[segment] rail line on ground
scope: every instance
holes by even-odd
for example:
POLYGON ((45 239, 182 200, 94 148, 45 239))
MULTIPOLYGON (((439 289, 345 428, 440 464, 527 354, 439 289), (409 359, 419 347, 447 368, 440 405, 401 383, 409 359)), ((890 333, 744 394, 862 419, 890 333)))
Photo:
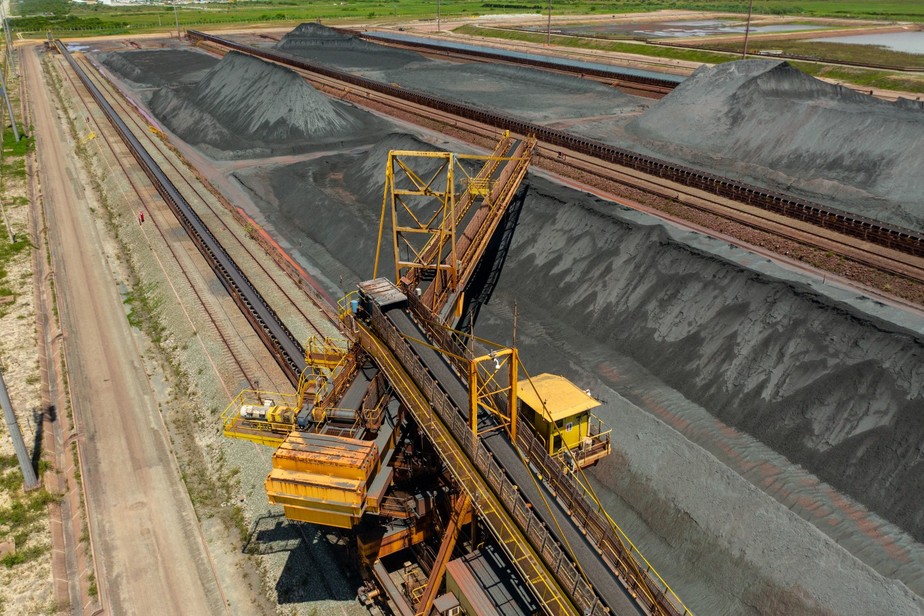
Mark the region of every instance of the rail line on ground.
POLYGON ((518 65, 587 78, 613 86, 628 93, 656 99, 662 98, 672 91, 682 80, 662 79, 634 73, 616 66, 611 69, 597 68, 593 66, 576 66, 550 60, 544 60, 534 54, 517 52, 529 57, 522 57, 480 49, 452 47, 415 40, 391 38, 360 30, 333 28, 345 33, 386 46, 404 49, 418 50, 431 55, 477 61, 518 65))
POLYGON ((55 45, 107 117, 132 154, 170 208, 249 322, 270 351, 293 386, 297 385, 299 376, 305 368, 304 349, 208 229, 186 200, 143 146, 92 81, 74 59, 62 42, 56 40, 55 45))
MULTIPOLYGON (((924 258, 899 251, 764 209, 754 205, 749 205, 661 177, 650 175, 570 149, 538 142, 534 163, 562 177, 578 181, 586 189, 601 189, 606 192, 619 191, 617 185, 639 190, 689 209, 721 218, 748 230, 754 230, 810 247, 842 256, 853 263, 918 283, 924 282, 924 258)), ((497 127, 394 96, 344 83, 337 78, 271 60, 287 66, 303 76, 315 87, 333 97, 404 119, 451 134, 460 133, 464 140, 482 144, 495 141, 501 132, 497 127)), ((665 218, 665 212, 657 208, 629 202, 631 207, 665 218)), ((226 53, 228 49, 218 44, 207 43, 217 54, 226 53)), ((696 222, 695 229, 708 234, 709 229, 696 222)))
MULTIPOLYGON (((173 242, 168 241, 167 231, 157 217, 151 216, 150 224, 154 227, 170 249, 187 284, 204 310, 228 353, 231 361, 243 378, 252 386, 251 377, 248 370, 244 366, 244 362, 219 324, 217 319, 208 306, 197 287, 193 283, 188 271, 183 266, 173 242)), ((141 186, 126 165, 123 158, 115 155, 116 161, 140 202, 145 203, 149 212, 153 211, 152 204, 157 200, 152 194, 153 186, 141 186)), ((89 119, 93 117, 93 105, 85 99, 90 94, 82 85, 78 86, 71 73, 64 71, 65 77, 74 89, 86 112, 89 119)), ((94 118, 92 122, 101 130, 97 133, 113 153, 118 151, 117 146, 94 118)))
POLYGON ((225 237, 230 237, 235 249, 243 252, 256 267, 257 271, 262 273, 282 296, 287 304, 291 305, 315 334, 323 337, 323 333, 314 322, 311 316, 302 309, 303 298, 295 298, 281 285, 263 263, 257 254, 225 220, 220 211, 208 199, 215 194, 193 183, 187 176, 194 171, 182 168, 175 162, 176 153, 165 142, 151 134, 151 126, 140 119, 137 105, 126 99, 124 94, 102 74, 91 58, 82 58, 94 70, 85 72, 99 74, 100 78, 95 80, 99 88, 104 89, 110 94, 108 101, 119 109, 121 118, 136 127, 135 135, 145 135, 147 144, 158 153, 162 161, 160 165, 163 170, 163 162, 167 163, 172 170, 170 175, 175 183, 181 183, 185 186, 183 190, 188 202, 193 195, 196 203, 189 203, 196 210, 196 204, 200 207, 199 211, 209 215, 209 228, 214 229, 216 225, 225 231, 225 237))
POLYGON ((917 257, 924 257, 924 234, 823 205, 637 153, 508 116, 383 83, 324 66, 287 54, 253 47, 197 31, 188 31, 191 40, 203 41, 323 76, 354 86, 423 106, 520 135, 535 135, 545 145, 592 157, 659 180, 668 181, 822 228, 917 257))

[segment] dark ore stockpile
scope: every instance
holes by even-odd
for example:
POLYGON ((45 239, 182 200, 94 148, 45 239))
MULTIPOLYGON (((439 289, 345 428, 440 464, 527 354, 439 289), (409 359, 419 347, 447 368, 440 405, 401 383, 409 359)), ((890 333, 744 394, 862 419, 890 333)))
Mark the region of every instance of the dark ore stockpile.
MULTIPOLYGON (((357 134, 364 140, 370 135, 380 134, 387 125, 375 116, 326 97, 290 69, 232 51, 194 83, 178 82, 176 86, 158 88, 146 102, 151 110, 167 128, 189 143, 216 159, 246 158, 302 152, 329 147, 343 147, 356 141, 357 134)), ((134 57, 115 61, 110 53, 103 61, 115 72, 133 81, 144 78, 148 73, 132 61, 134 57)), ((169 77, 150 67, 149 85, 155 85, 169 77)))
POLYGON ((751 60, 701 68, 662 101, 641 99, 591 81, 524 68, 478 63, 455 63, 426 59, 414 52, 400 51, 308 24, 291 32, 277 45, 282 50, 381 81, 501 111, 615 145, 806 198, 911 229, 924 230, 924 175, 918 171, 924 156, 924 105, 913 101, 886 102, 817 80, 777 60, 751 60))
MULTIPOLYGON (((924 614, 924 503, 920 497, 924 464, 924 393, 924 324, 892 310, 771 264, 766 260, 697 234, 676 230, 638 213, 531 176, 531 187, 496 295, 479 317, 478 334, 508 343, 514 301, 520 306, 518 340, 529 372, 561 372, 607 401, 600 413, 613 429, 614 455, 591 472, 606 506, 696 614, 924 614)), ((322 154, 293 117, 285 123, 299 139, 314 155, 280 162, 242 161, 234 175, 256 206, 250 213, 270 226, 335 295, 371 274, 387 152, 391 149, 460 149, 446 140, 407 135, 370 114, 334 103, 348 123, 322 154)), ((221 64, 194 78, 168 74, 173 103, 156 111, 163 123, 171 109, 187 114, 183 101, 199 101, 199 112, 216 125, 234 127, 259 118, 279 118, 278 96, 244 100, 227 85, 236 78, 239 90, 280 78, 276 68, 261 62, 220 78, 221 64)), ((221 157, 237 159, 278 150, 259 130, 236 151, 234 141, 222 142, 221 157)), ((143 72, 130 79, 144 89, 157 83, 143 72)), ((198 144, 199 148, 215 157, 217 146, 198 144)))
POLYGON ((288 33, 275 45, 276 49, 295 55, 307 56, 316 61, 337 66, 347 70, 360 71, 369 76, 382 77, 381 71, 405 67, 412 64, 429 62, 426 58, 420 54, 410 51, 390 48, 366 41, 317 24, 305 23, 288 33))
MULTIPOLYGON (((533 375, 544 370, 563 373, 612 401, 601 412, 614 428, 616 454, 595 472, 605 501, 637 537, 647 537, 662 571, 698 613, 822 614, 863 612, 861 605, 918 614, 922 603, 901 586, 876 577, 832 545, 835 540, 882 573, 924 591, 921 546, 884 517, 920 537, 923 529, 919 456, 924 440, 919 409, 924 371, 921 337, 828 298, 803 281, 783 280, 745 268, 713 247, 688 245, 709 242, 691 234, 680 241, 662 226, 619 207, 534 178, 494 302, 482 311, 478 334, 503 341, 510 334, 513 301, 520 305, 523 358, 533 375), (865 514, 793 461, 882 514, 865 514), (777 483, 789 486, 777 494, 756 473, 756 466, 778 468, 777 483), (781 565, 792 559, 778 543, 780 539, 797 544, 806 562, 781 565), (715 442, 699 430, 734 432, 737 440, 715 442), (771 496, 758 493, 709 455, 720 459, 771 496), (861 603, 846 590, 852 585, 869 587, 861 603), (889 542, 902 558, 897 566, 879 539, 889 542), (658 467, 683 451, 678 470, 658 467), (873 525, 876 533, 856 538, 863 526, 873 525), (830 563, 835 570, 815 571, 818 561, 830 563), (735 511, 747 510, 754 519, 736 519, 735 511), (727 451, 732 446, 743 452, 737 461, 727 451), (832 537, 819 546, 819 529, 832 537), (661 415, 664 405, 675 417, 661 415), (673 429, 702 447, 694 447, 673 429)), ((371 275, 385 158, 388 149, 433 149, 412 136, 393 135, 367 152, 236 173, 272 226, 330 281, 341 280, 344 288, 371 275)))
POLYGON ((183 85, 191 85, 197 82, 220 61, 216 58, 201 51, 181 49, 161 49, 157 50, 145 50, 102 53, 97 56, 103 64, 122 79, 133 83, 145 101, 149 100, 155 88, 172 88, 183 85))
POLYGON ((394 49, 331 30, 315 24, 303 24, 285 36, 276 46, 280 50, 384 82, 398 84, 403 88, 427 92, 455 101, 515 114, 536 122, 602 116, 631 116, 640 112, 651 102, 647 99, 624 94, 608 86, 554 73, 516 66, 431 60, 415 52, 394 49))
POLYGON ((701 68, 676 89, 627 126, 625 131, 656 152, 721 173, 733 168, 743 176, 808 196, 823 195, 826 202, 867 216, 917 230, 924 230, 924 174, 920 173, 924 155, 924 104, 912 101, 887 102, 818 80, 780 61, 752 60, 701 68))

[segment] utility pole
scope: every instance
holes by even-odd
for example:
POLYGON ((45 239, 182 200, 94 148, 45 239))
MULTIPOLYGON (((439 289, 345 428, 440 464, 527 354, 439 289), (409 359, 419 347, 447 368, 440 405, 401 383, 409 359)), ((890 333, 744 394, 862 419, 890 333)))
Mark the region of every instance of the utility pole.
MULTIPOLYGON (((7 60, 0 75, 0 84, 9 114, 14 137, 16 142, 20 141, 20 136, 6 86, 7 69, 12 66, 15 73, 15 66, 13 58, 12 43, 11 37, 8 28, 8 23, 2 1, 0 1, 0 17, 4 31, 7 54, 7 60)), ((0 121, 0 130, 2 130, 2 121, 0 121)), ((0 138, 0 147, 2 147, 2 138, 0 138)))
POLYGON ((747 17, 746 26, 743 49, 742 56, 742 60, 746 59, 750 26, 751 19, 752 13, 753 0, 749 0, 747 17))
MULTIPOLYGON (((2 202, 2 195, 4 194, 3 185, 2 161, 3 155, 2 146, 0 148, 0 212, 7 230, 9 239, 11 244, 15 243, 15 235, 2 202)), ((2 107, 0 107, 0 126, 2 126, 2 107)))
POLYGON ((18 75, 14 58, 13 47, 11 32, 9 25, 9 21, 6 15, 4 6, 2 2, 0 2, 0 20, 2 18, 4 34, 9 65, 12 67, 14 75, 18 75))
POLYGON ((440 0, 437 0, 437 32, 441 32, 441 19, 440 4, 440 0))
POLYGON ((13 442, 18 461, 20 465, 24 481, 24 488, 28 491, 36 488, 40 485, 26 448, 19 425, 17 420, 2 377, 2 373, 0 373, 0 404, 3 408, 3 412, 9 433, 13 442))
MULTIPOLYGON (((3 182, 3 159, 2 138, 0 138, 0 214, 2 214, 11 244, 15 242, 15 235, 4 208, 2 201, 2 195, 5 194, 3 182)), ((0 127, 3 127, 3 109, 0 105, 0 127)))
POLYGON ((550 47, 551 28, 552 6, 552 0, 548 0, 548 9, 547 32, 547 40, 546 45, 550 47))
POLYGON ((181 38, 179 25, 178 20, 177 4, 177 0, 173 0, 173 4, 174 14, 178 41, 181 38))
MULTIPOLYGON (((0 87, 2 87, 3 95, 10 118, 15 140, 17 143, 20 139, 20 137, 14 115, 12 106, 9 97, 8 92, 3 74, 4 71, 0 71, 0 87)), ((2 139, 0 139, 0 146, 2 146, 2 139)))

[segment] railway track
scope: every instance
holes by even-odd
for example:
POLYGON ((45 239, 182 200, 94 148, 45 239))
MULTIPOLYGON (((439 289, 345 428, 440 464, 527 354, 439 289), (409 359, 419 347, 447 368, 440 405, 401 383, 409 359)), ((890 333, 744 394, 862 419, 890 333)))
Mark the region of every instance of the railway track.
MULTIPOLYGON (((168 241, 169 228, 156 216, 150 216, 150 226, 154 228, 170 249, 183 277, 183 281, 172 281, 175 290, 178 282, 184 291, 188 290, 195 295, 198 303, 203 306, 214 331, 219 337, 228 353, 221 360, 231 363, 239 374, 243 378, 252 386, 251 376, 252 371, 245 368, 246 361, 219 324, 218 319, 192 279, 187 269, 183 264, 184 258, 175 242, 168 241)), ((126 164, 124 157, 119 155, 125 145, 113 139, 103 126, 97 125, 97 134, 114 154, 114 159, 141 203, 149 213, 158 213, 158 197, 147 179, 135 178, 135 170, 126 164)), ((77 94, 88 119, 94 123, 93 114, 95 103, 86 88, 76 82, 72 73, 63 70, 65 77, 77 94)))
POLYGON ((144 122, 138 108, 109 80, 104 77, 101 68, 84 55, 76 59, 85 66, 85 72, 107 96, 108 100, 117 110, 121 118, 133 127, 135 136, 142 140, 150 153, 156 153, 158 163, 175 185, 181 187, 182 192, 192 208, 199 214, 212 232, 217 234, 223 245, 234 250, 235 254, 247 255, 239 264, 250 279, 257 276, 262 280, 267 280, 272 286, 272 292, 278 296, 278 301, 294 308, 311 333, 323 337, 324 333, 317 325, 313 317, 304 310, 304 297, 295 297, 280 284, 273 272, 268 269, 251 243, 243 241, 241 234, 228 224, 222 208, 213 205, 214 193, 205 189, 201 183, 192 182, 189 177, 192 172, 189 168, 181 168, 174 152, 164 141, 153 134, 151 128, 157 129, 144 122))
MULTIPOLYGON (((696 207, 702 207, 703 196, 710 196, 712 213, 723 210, 722 216, 752 225, 758 217, 753 214, 743 217, 734 211, 739 204, 757 211, 792 220, 788 227, 799 230, 788 235, 804 243, 813 233, 806 230, 811 227, 852 238, 858 255, 871 246, 879 246, 898 255, 903 254, 918 258, 924 257, 924 235, 847 212, 639 154, 536 124, 371 80, 280 53, 252 47, 196 31, 188 31, 189 39, 211 43, 223 50, 233 49, 299 70, 321 85, 336 89, 342 98, 353 100, 372 99, 361 92, 375 93, 375 104, 390 100, 401 101, 400 109, 407 112, 410 105, 429 110, 430 114, 458 127, 473 128, 480 125, 521 135, 535 134, 540 140, 539 152, 562 163, 582 165, 582 170, 696 207), (623 177, 613 177, 613 170, 623 177)), ((921 267, 916 259, 892 269, 895 273, 920 280, 921 267)), ((778 222, 767 226, 769 230, 786 227, 778 222)))
POLYGON ((59 40, 55 45, 106 117, 161 196, 173 212, 211 268, 269 350, 293 386, 297 385, 299 376, 305 368, 304 349, 203 222, 183 196, 83 69, 59 40))

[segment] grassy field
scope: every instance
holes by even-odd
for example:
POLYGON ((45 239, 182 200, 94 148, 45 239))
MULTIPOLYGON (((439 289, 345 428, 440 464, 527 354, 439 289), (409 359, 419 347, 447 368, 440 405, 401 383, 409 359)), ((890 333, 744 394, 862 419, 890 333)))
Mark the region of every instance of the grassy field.
POLYGON ((812 63, 794 61, 790 64, 811 75, 861 87, 877 88, 912 93, 924 93, 924 79, 917 77, 889 71, 834 66, 812 63))
MULTIPOLYGON (((624 53, 631 53, 653 57, 676 59, 716 64, 739 59, 740 43, 728 45, 729 53, 720 53, 694 49, 625 42, 619 42, 562 35, 552 35, 553 45, 584 49, 596 49, 624 53)), ((877 88, 915 93, 924 93, 924 79, 916 75, 884 70, 835 66, 803 61, 792 61, 793 65, 809 74, 855 85, 861 87, 877 88)), ((465 34, 545 44, 546 34, 496 28, 485 28, 470 26, 462 26, 455 31, 465 34)), ((919 67, 924 66, 924 56, 914 56, 915 60, 901 63, 908 66, 919 67)), ((859 55, 855 52, 851 57, 855 61, 864 58, 871 63, 874 56, 859 55)), ((767 48, 780 49, 775 42, 771 45, 768 41, 767 48)), ((843 45, 840 47, 861 47, 843 45)), ((899 54, 906 57, 911 54, 899 54)))
MULTIPOLYGON (((719 63, 735 59, 733 55, 700 50, 650 45, 641 43, 623 42, 552 34, 552 44, 558 46, 624 53, 632 53, 647 56, 707 63, 719 63)), ((545 44, 547 34, 496 28, 489 28, 465 25, 454 30, 462 34, 545 44)))
MULTIPOLYGON (((321 19, 327 22, 380 22, 435 18, 435 0, 362 0, 305 2, 298 0, 246 1, 181 5, 154 5, 120 6, 73 4, 65 0, 14 0, 14 12, 22 16, 10 20, 13 31, 25 36, 96 36, 105 34, 128 35, 139 33, 173 30, 176 18, 181 28, 207 29, 236 24, 272 24, 283 26, 321 19)), ((924 2, 909 0, 850 2, 823 0, 754 0, 754 13, 778 15, 924 21, 924 2)), ((918 68, 924 67, 924 57, 860 46, 755 39, 751 49, 781 49, 794 55, 810 55, 838 61, 885 64, 918 68)), ((731 43, 710 45, 731 53, 559 35, 554 35, 554 45, 644 55, 654 57, 708 63, 719 63, 736 59, 739 44, 731 43)), ((555 0, 552 10, 557 14, 579 14, 596 15, 671 9, 705 10, 745 13, 748 2, 621 1, 555 0)), ((868 87, 924 92, 924 82, 913 77, 882 71, 826 66, 800 61, 798 66, 809 73, 868 87)), ((546 9, 547 2, 528 0, 441 0, 440 7, 443 18, 503 13, 540 13, 546 9)), ((544 33, 464 26, 459 33, 541 43, 546 42, 544 33)))
MULTIPOLYGON (((796 56, 823 61, 832 61, 856 64, 871 64, 909 68, 924 68, 924 55, 900 52, 877 46, 819 42, 812 42, 801 40, 758 39, 752 38, 749 45, 749 51, 755 53, 761 50, 781 50, 786 55, 796 56)), ((741 42, 714 43, 703 43, 702 47, 732 52, 741 52, 741 42)))
MULTIPOLYGON (((796 0, 755 0, 753 11, 757 14, 776 14, 821 17, 879 19, 886 20, 924 21, 924 4, 918 0, 865 1, 813 0, 804 1, 796 0)), ((709 5, 708 1, 699 5, 709 5)))
MULTIPOLYGON (((402 20, 435 17, 435 1, 425 2, 418 0, 352 0, 348 2, 325 0, 314 2, 249 2, 178 5, 175 16, 173 6, 147 5, 114 7, 102 5, 69 5, 53 12, 35 10, 33 3, 43 4, 50 0, 20 0, 18 13, 23 16, 11 20, 12 29, 25 35, 41 35, 50 30, 53 35, 72 35, 129 34, 139 32, 164 31, 174 28, 176 18, 181 28, 202 28, 232 24, 282 24, 316 20, 335 21, 402 20)), ((461 0, 443 0, 441 4, 441 13, 446 16, 474 15, 509 10, 485 5, 486 3, 461 0)))
MULTIPOLYGON (((299 0, 268 0, 264 1, 215 2, 199 4, 181 4, 176 8, 180 26, 200 28, 228 24, 294 23, 319 19, 330 21, 400 20, 435 18, 437 0, 324 0, 308 2, 299 0)), ((27 36, 44 36, 49 31, 54 35, 79 35, 122 34, 168 30, 174 26, 173 5, 108 6, 97 4, 73 4, 65 0, 13 0, 11 26, 15 31, 27 36)), ((826 0, 754 0, 754 11, 759 14, 924 21, 924 2, 909 0, 846 2, 826 0)), ((554 13, 594 15, 652 11, 662 9, 682 9, 745 13, 748 1, 628 1, 556 0, 552 4, 554 13)), ((548 2, 541 0, 441 0, 440 9, 444 17, 472 16, 503 13, 538 13, 545 12, 548 2)))

